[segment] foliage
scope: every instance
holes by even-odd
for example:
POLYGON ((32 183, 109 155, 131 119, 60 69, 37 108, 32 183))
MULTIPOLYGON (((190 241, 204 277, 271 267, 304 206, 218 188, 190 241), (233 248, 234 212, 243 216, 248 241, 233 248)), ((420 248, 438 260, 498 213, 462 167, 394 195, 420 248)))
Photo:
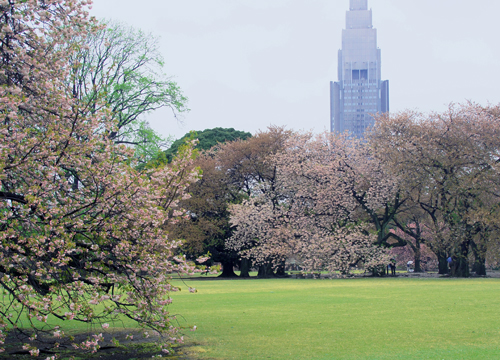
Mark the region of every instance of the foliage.
POLYGON ((254 181, 246 191, 248 198, 241 204, 231 205, 231 221, 235 231, 227 246, 257 264, 273 264, 277 269, 290 257, 298 257, 307 271, 338 270, 348 274, 350 268, 364 263, 378 273, 386 260, 379 247, 410 246, 414 254, 416 270, 420 272, 420 260, 423 249, 431 249, 437 256, 440 274, 448 271, 447 257, 452 257, 451 273, 455 276, 469 276, 469 253, 474 257, 473 271, 480 275, 485 275, 487 258, 494 258, 493 252, 498 248, 500 181, 499 165, 500 107, 468 104, 453 105, 444 113, 421 114, 410 112, 380 115, 373 130, 363 141, 342 135, 325 134, 315 138, 309 134, 296 134, 289 139, 283 149, 265 161, 266 166, 275 172, 272 181, 254 181))
POLYGON ((498 224, 498 210, 500 194, 499 180, 500 145, 498 141, 500 134, 500 108, 492 106, 484 107, 470 103, 461 105, 453 105, 444 113, 423 114, 408 112, 383 116, 377 119, 377 124, 369 140, 378 159, 387 164, 395 176, 401 179, 401 189, 419 212, 424 212, 424 221, 432 232, 432 242, 428 243, 443 264, 448 256, 453 257, 452 275, 461 276, 469 276, 468 254, 473 250, 479 265, 483 268, 480 272, 484 274, 485 251, 498 224))
POLYGON ((377 238, 376 233, 371 231, 368 223, 364 223, 359 202, 353 194, 363 193, 363 207, 375 213, 397 189, 393 180, 380 176, 379 167, 375 159, 371 158, 364 143, 344 136, 325 133, 316 137, 309 134, 296 134, 288 139, 284 151, 277 153, 271 160, 276 169, 275 182, 261 184, 261 191, 242 203, 231 207, 231 224, 236 227, 234 235, 228 243, 229 247, 258 263, 272 263, 276 266, 282 265, 289 256, 297 255, 306 271, 340 271, 346 275, 356 266, 372 269, 383 268, 388 259, 381 247, 374 245, 377 238))
POLYGON ((74 96, 83 102, 87 111, 94 113, 105 108, 109 109, 111 115, 116 122, 116 128, 109 132, 109 137, 117 143, 135 147, 135 156, 145 162, 156 157, 166 143, 164 139, 150 127, 144 118, 145 114, 164 107, 170 108, 175 116, 188 110, 186 106, 187 100, 176 83, 166 77, 163 71, 164 61, 158 47, 158 38, 122 24, 106 22, 99 29, 88 33, 79 40, 85 44, 70 58, 74 66, 71 79, 74 96))
POLYGON ((286 138, 291 133, 281 128, 270 128, 264 132, 259 132, 253 137, 243 140, 238 140, 219 144, 201 155, 196 162, 203 172, 203 179, 189 187, 191 198, 182 202, 181 206, 189 211, 190 217, 188 221, 179 222, 171 229, 176 236, 186 239, 184 248, 186 254, 195 257, 208 251, 212 254, 211 260, 223 262, 224 276, 234 276, 232 269, 239 256, 233 251, 226 248, 225 243, 232 233, 229 218, 228 206, 235 203, 239 203, 246 197, 251 196, 259 183, 272 181, 275 174, 274 168, 266 162, 269 156, 279 151, 282 147, 286 138))
POLYGON ((181 138, 173 142, 169 149, 167 149, 164 153, 168 162, 172 161, 173 158, 177 152, 179 147, 187 140, 195 138, 199 141, 197 142, 196 149, 200 150, 209 150, 213 147, 223 143, 235 141, 239 139, 242 140, 246 140, 252 136, 250 133, 236 130, 232 128, 224 128, 216 127, 218 128, 208 129, 201 131, 187 133, 181 138))
MULTIPOLYGON (((166 225, 176 220, 180 213, 172 210, 178 201, 187 197, 184 189, 198 178, 198 171, 192 167, 192 150, 187 146, 170 165, 143 172, 136 171, 131 149, 112 140, 111 132, 116 131, 116 118, 106 105, 95 101, 96 108, 89 111, 90 102, 83 102, 73 96, 73 89, 66 84, 74 70, 69 60, 82 48, 74 41, 76 34, 83 35, 94 25, 86 19, 85 1, 29 1, 5 0, 0 2, 1 19, 0 23, 2 67, 0 74, 0 200, 0 284, 7 294, 6 301, 0 304, 1 341, 5 336, 5 332, 21 324, 22 316, 27 315, 29 331, 53 331, 54 336, 63 336, 63 329, 52 329, 49 324, 53 318, 92 325, 114 320, 124 316, 136 321, 141 327, 151 328, 165 335, 168 343, 178 341, 167 306, 170 302, 169 292, 177 289, 169 284, 169 274, 173 272, 188 272, 190 268, 184 258, 173 256, 178 243, 167 236, 166 225)), ((87 350, 96 350, 101 337, 97 335, 90 340, 74 346, 87 350)), ((38 350, 27 344, 26 348, 38 355, 38 350)))

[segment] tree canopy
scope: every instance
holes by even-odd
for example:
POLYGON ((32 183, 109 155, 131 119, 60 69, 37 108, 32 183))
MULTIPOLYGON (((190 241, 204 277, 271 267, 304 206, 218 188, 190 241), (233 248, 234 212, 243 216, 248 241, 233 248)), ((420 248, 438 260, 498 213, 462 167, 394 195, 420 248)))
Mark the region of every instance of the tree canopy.
POLYGON ((158 48, 158 38, 123 24, 110 22, 101 22, 98 29, 79 36, 76 40, 83 43, 70 59, 74 65, 71 80, 73 95, 86 105, 85 110, 93 113, 105 107, 115 121, 115 127, 108 135, 114 142, 128 145, 134 147, 136 157, 146 162, 156 157, 167 143, 165 139, 151 128, 145 119, 145 115, 155 110, 166 107, 171 109, 174 116, 187 111, 187 99, 174 81, 166 76, 163 70, 164 60, 158 48))
MULTIPOLYGON (((413 215, 410 223, 416 226, 415 215, 419 213, 420 222, 431 234, 427 243, 440 259, 442 272, 446 269, 446 258, 451 257, 452 261, 451 271, 453 276, 469 276, 469 255, 472 250, 481 274, 485 274, 484 264, 486 250, 498 227, 498 207, 500 203, 499 172, 500 156, 500 111, 499 106, 489 106, 485 107, 471 103, 457 105, 452 104, 447 111, 440 113, 422 114, 414 112, 406 112, 380 117, 370 139, 375 156, 388 165, 393 175, 401 179, 400 188, 412 205, 408 209, 413 215)), ((408 233, 412 233, 402 220, 398 222, 399 227, 408 233)))
POLYGON ((287 258, 298 257, 305 271, 339 271, 346 274, 357 266, 379 273, 384 272, 384 262, 388 264, 387 250, 399 246, 409 246, 415 256, 416 268, 420 270, 420 255, 429 249, 434 252, 438 261, 440 273, 447 273, 449 268, 452 276, 467 277, 471 261, 476 275, 486 275, 485 264, 488 253, 497 252, 499 223, 498 210, 500 203, 500 107, 468 104, 452 105, 443 113, 422 114, 411 112, 380 115, 375 126, 362 141, 347 134, 294 134, 288 138, 282 150, 268 157, 265 162, 268 167, 274 167, 276 175, 273 182, 255 182, 260 190, 247 192, 248 198, 241 203, 232 204, 229 209, 233 233, 226 246, 257 264, 271 264, 276 268, 282 266, 287 258))
POLYGON ((183 249, 188 256, 195 257, 210 251, 212 261, 217 261, 223 264, 223 276, 235 276, 232 266, 239 262, 239 255, 233 250, 227 248, 226 243, 233 231, 230 225, 228 208, 230 204, 239 203, 244 199, 254 195, 260 183, 271 181, 275 175, 274 167, 266 162, 271 155, 281 150, 285 140, 291 132, 278 127, 272 127, 265 131, 259 132, 254 136, 245 140, 238 139, 230 142, 220 143, 208 151, 204 152, 197 158, 196 163, 204 173, 201 180, 188 188, 192 196, 180 205, 189 211, 190 218, 175 224, 172 229, 174 236, 186 239, 183 249))
POLYGON ((206 129, 202 131, 195 131, 186 133, 183 137, 173 142, 169 149, 167 149, 164 153, 169 163, 177 152, 179 147, 187 140, 196 138, 198 141, 195 148, 199 150, 208 150, 217 145, 228 142, 234 141, 238 139, 244 140, 249 138, 253 135, 247 132, 235 130, 234 128, 223 128, 218 127, 211 129, 206 129))
MULTIPOLYGON (((0 79, 0 284, 7 294, 0 304, 0 340, 2 344, 8 331, 16 328, 27 333, 33 339, 38 331, 45 331, 64 338, 64 329, 53 328, 53 320, 86 323, 91 328, 107 325, 123 316, 130 318, 142 327, 156 330, 165 337, 166 344, 180 340, 168 309, 170 291, 177 290, 169 282, 170 273, 191 271, 183 256, 175 256, 179 242, 169 236, 166 227, 183 213, 174 210, 179 201, 187 198, 186 187, 198 179, 199 173, 192 165, 194 157, 190 146, 183 147, 171 164, 137 172, 132 149, 114 140, 112 134, 117 128, 117 119, 105 98, 96 97, 93 102, 81 101, 67 81, 75 74, 73 60, 85 44, 74 40, 88 31, 97 31, 92 20, 88 19, 84 1, 10 1, 0 2, 0 53, 2 64, 0 79)), ((103 337, 96 333, 89 341, 73 344, 76 348, 95 351, 103 337)), ((28 343, 25 347, 35 356, 40 351, 28 343)))
POLYGON ((339 271, 344 274, 359 266, 372 270, 383 267, 388 258, 382 248, 378 246, 376 232, 370 232, 370 222, 364 220, 366 209, 375 212, 382 207, 395 191, 394 183, 380 176, 380 167, 377 161, 370 157, 365 143, 343 136, 327 133, 316 136, 305 134, 294 134, 287 139, 282 150, 266 160, 274 168, 276 175, 273 182, 264 182, 261 189, 243 203, 232 205, 230 209, 232 225, 236 228, 227 246, 261 265, 271 263, 276 268, 282 266, 289 257, 299 257, 304 271, 339 271), (366 201, 360 206, 355 196, 362 192, 366 201))

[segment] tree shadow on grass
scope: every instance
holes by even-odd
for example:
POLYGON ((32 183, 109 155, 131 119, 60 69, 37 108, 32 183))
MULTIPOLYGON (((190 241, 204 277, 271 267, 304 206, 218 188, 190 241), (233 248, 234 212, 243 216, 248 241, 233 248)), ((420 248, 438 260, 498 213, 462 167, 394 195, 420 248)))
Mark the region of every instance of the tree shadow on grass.
POLYGON ((194 342, 177 345, 174 347, 175 353, 172 355, 163 354, 158 347, 159 335, 153 334, 148 337, 144 337, 142 331, 135 329, 121 329, 110 331, 102 331, 104 341, 100 342, 100 348, 94 353, 74 349, 72 343, 81 343, 92 337, 95 332, 72 334, 74 338, 71 342, 68 339, 64 340, 47 335, 39 335, 35 341, 30 342, 27 336, 18 331, 11 331, 8 335, 4 346, 6 351, 0 354, 0 358, 5 359, 21 360, 46 359, 56 355, 58 360, 67 359, 81 360, 86 359, 113 360, 131 360, 159 358, 174 360, 194 360, 198 358, 197 353, 204 352, 200 344, 194 342), (22 348, 25 343, 35 346, 40 350, 39 356, 35 357, 31 356, 28 351, 22 348), (60 343, 59 347, 56 343, 60 343))

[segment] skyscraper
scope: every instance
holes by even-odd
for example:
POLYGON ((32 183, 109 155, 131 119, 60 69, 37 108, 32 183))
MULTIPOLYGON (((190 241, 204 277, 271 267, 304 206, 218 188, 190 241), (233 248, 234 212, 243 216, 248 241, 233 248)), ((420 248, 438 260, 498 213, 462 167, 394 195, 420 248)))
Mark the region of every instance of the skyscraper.
POLYGON ((372 24, 372 9, 368 10, 367 0, 350 0, 350 8, 346 15, 346 28, 342 32, 342 48, 338 54, 338 82, 330 82, 331 131, 340 132, 348 131, 358 137, 362 137, 365 129, 375 123, 371 114, 389 112, 389 80, 381 80, 381 51, 377 46, 377 33, 372 24))

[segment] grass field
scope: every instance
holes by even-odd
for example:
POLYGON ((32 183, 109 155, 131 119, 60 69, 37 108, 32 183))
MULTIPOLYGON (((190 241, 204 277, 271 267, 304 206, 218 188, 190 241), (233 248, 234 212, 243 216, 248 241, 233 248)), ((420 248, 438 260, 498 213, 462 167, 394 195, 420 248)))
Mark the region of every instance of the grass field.
POLYGON ((195 344, 189 349, 192 355, 202 359, 500 359, 500 279, 422 279, 392 278, 382 279, 366 278, 362 279, 328 280, 288 279, 253 280, 187 280, 186 284, 199 290, 193 295, 185 291, 173 294, 174 303, 171 307, 171 312, 182 314, 181 326, 198 326, 197 332, 188 332, 188 343, 195 344))

